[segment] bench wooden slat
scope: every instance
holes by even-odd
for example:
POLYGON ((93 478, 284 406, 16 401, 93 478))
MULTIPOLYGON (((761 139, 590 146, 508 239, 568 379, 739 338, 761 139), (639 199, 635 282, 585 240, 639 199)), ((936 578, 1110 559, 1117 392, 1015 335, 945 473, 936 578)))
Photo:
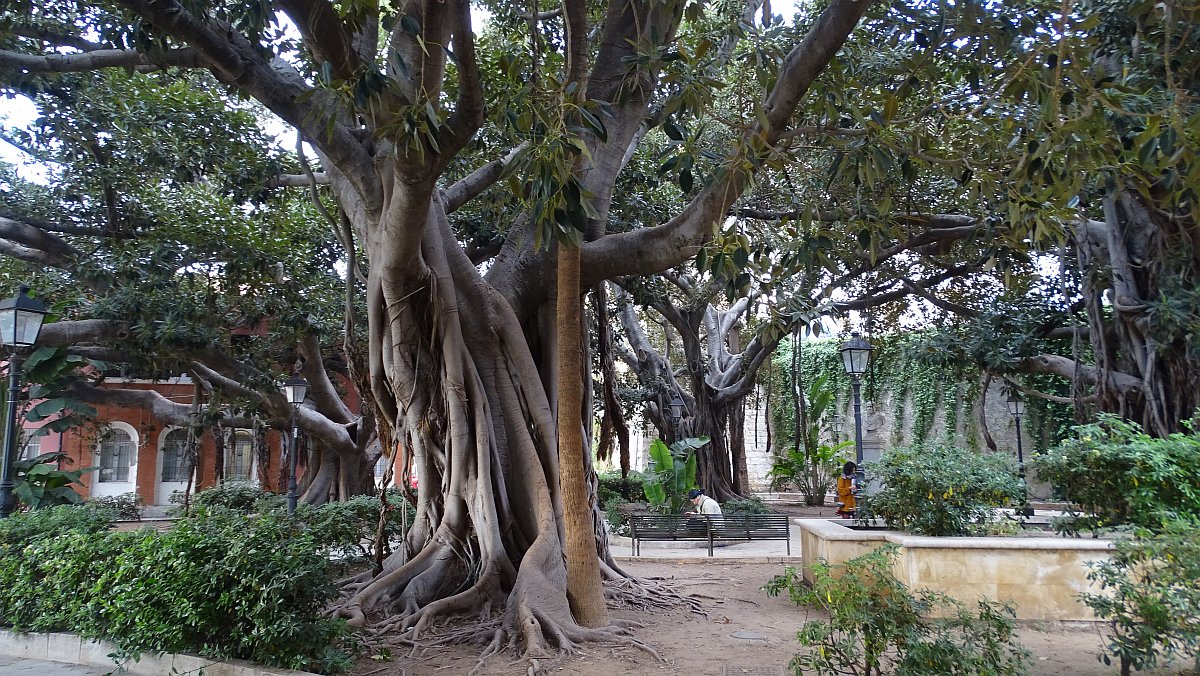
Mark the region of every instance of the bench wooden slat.
POLYGON ((664 541, 708 541, 710 557, 714 541, 741 540, 786 540, 788 555, 790 555, 790 521, 788 515, 774 514, 754 515, 635 515, 630 517, 632 548, 635 556, 640 555, 640 544, 641 540, 664 541))

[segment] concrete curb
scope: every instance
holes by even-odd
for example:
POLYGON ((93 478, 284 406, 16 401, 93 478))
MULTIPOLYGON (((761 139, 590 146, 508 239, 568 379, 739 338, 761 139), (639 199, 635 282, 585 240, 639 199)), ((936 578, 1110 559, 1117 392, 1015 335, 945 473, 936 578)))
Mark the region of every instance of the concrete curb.
POLYGON ((267 668, 238 660, 221 661, 181 654, 143 654, 138 661, 128 661, 119 666, 109 655, 117 650, 108 642, 86 640, 72 634, 60 633, 22 634, 0 629, 0 655, 36 660, 76 664, 111 669, 121 666, 121 673, 150 676, 174 673, 199 673, 201 669, 206 676, 319 676, 310 672, 267 668))

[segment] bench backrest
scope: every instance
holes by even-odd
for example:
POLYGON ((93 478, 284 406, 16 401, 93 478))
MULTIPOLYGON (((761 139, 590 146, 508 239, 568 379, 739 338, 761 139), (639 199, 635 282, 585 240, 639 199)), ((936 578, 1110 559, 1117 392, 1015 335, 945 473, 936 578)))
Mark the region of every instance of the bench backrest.
POLYGON ((782 514, 758 514, 742 515, 709 515, 705 517, 684 515, 634 515, 630 517, 631 530, 636 537, 649 539, 677 536, 681 530, 687 530, 688 525, 701 526, 707 521, 714 529, 718 537, 750 539, 786 539, 790 532, 789 516, 782 514))

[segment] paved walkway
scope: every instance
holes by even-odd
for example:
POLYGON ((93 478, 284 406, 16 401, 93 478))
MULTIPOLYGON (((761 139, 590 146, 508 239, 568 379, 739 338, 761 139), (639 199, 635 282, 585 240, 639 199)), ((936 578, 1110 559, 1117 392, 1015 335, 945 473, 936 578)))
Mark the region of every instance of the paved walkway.
POLYGON ((102 676, 114 670, 74 664, 20 658, 0 655, 0 675, 9 676, 102 676))

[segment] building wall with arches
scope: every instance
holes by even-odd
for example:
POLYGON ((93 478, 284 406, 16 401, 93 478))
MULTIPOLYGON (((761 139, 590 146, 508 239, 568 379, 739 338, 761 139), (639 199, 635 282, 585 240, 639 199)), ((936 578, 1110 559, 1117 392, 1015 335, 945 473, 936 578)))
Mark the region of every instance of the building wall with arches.
MULTIPOLYGON (((171 467, 171 462, 164 459, 163 450, 173 431, 181 428, 164 424, 144 409, 102 404, 96 407, 96 422, 62 432, 38 433, 42 423, 24 423, 23 435, 24 441, 20 451, 27 458, 39 451, 43 453, 62 451, 66 456, 62 469, 101 467, 101 452, 106 437, 127 436, 132 446, 129 453, 128 482, 107 481, 120 473, 112 470, 101 477, 102 468, 83 474, 83 486, 77 489, 84 498, 127 491, 113 491, 116 483, 139 496, 146 505, 168 505, 170 492, 162 487, 163 469, 171 467)), ((268 490, 277 491, 286 486, 286 469, 282 463, 284 436, 275 430, 267 430, 265 437, 265 466, 261 466, 259 455, 251 450, 250 477, 268 490)), ((192 492, 214 485, 217 477, 216 464, 217 449, 212 429, 205 429, 199 434, 192 492)), ((191 402, 194 387, 185 376, 168 381, 146 382, 121 380, 113 384, 125 389, 153 390, 176 402, 191 402)), ((233 444, 226 443, 225 450, 227 460, 233 451, 233 444)), ((187 482, 166 482, 184 488, 187 482)), ((171 478, 179 478, 179 472, 173 472, 171 478)), ((242 430, 232 430, 234 436, 242 430)))

